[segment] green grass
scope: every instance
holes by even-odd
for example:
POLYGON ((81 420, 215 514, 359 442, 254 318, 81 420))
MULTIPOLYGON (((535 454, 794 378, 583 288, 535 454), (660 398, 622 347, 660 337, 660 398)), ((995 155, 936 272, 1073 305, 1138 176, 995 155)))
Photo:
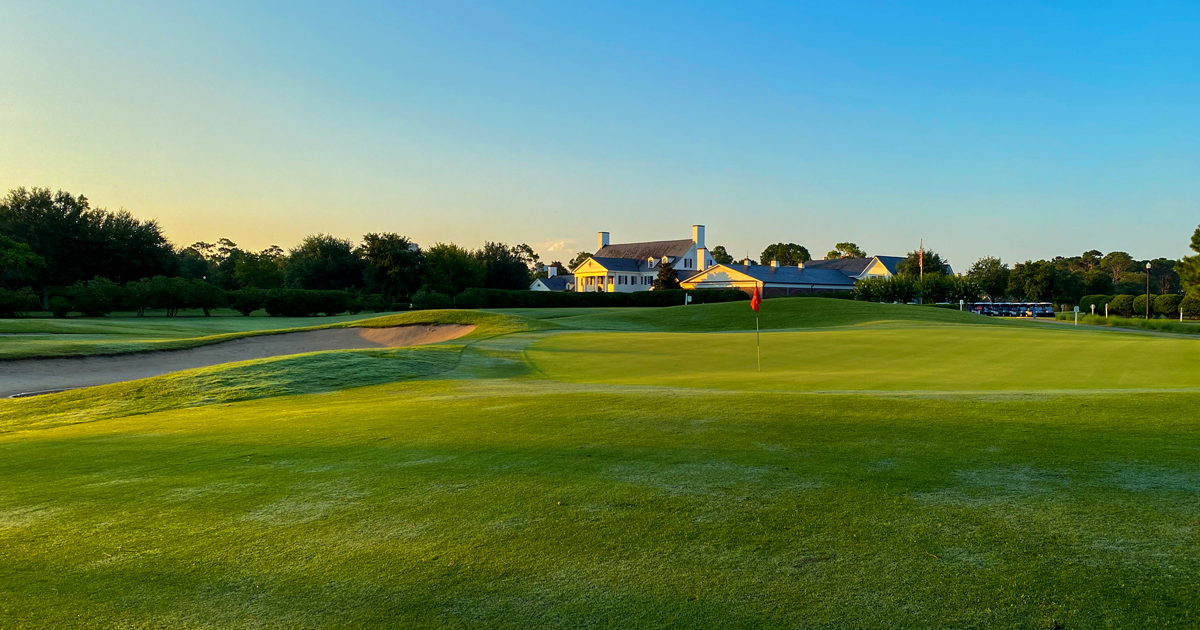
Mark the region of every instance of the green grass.
POLYGON ((537 321, 511 315, 470 311, 417 311, 396 314, 301 318, 222 317, 218 318, 107 318, 48 320, 26 319, 0 321, 0 361, 44 357, 79 357, 191 348, 248 336, 352 326, 381 327, 417 324, 472 324, 478 327, 470 336, 481 337, 554 327, 553 323, 537 321))
POLYGON ((406 314, 402 317, 479 317, 476 337, 424 348, 323 353, 195 370, 138 382, 0 403, 0 628, 726 627, 733 628, 1180 628, 1200 626, 1200 426, 1200 392, 1173 390, 1197 379, 1195 339, 921 317, 942 309, 836 307, 808 299, 763 306, 788 312, 764 338, 764 383, 746 369, 754 334, 679 334, 660 331, 711 311, 704 329, 727 330, 741 314, 711 305, 672 312, 562 313, 539 322, 505 313, 406 314), (585 317, 612 331, 640 326, 661 332, 580 332, 585 317), (860 393, 813 393, 865 380, 876 384, 860 393), (986 371, 1033 357, 1050 367, 986 371), (1104 363, 1133 361, 1126 372, 1108 373, 1104 363))
MULTIPOLYGON (((1079 319, 1079 325, 1112 327, 1184 334, 1200 334, 1200 323, 1194 320, 1160 319, 1129 318, 1117 316, 1104 317, 1100 315, 1080 314, 1079 319)), ((1063 313, 1056 316, 1059 321, 1075 322, 1074 313, 1063 313)))

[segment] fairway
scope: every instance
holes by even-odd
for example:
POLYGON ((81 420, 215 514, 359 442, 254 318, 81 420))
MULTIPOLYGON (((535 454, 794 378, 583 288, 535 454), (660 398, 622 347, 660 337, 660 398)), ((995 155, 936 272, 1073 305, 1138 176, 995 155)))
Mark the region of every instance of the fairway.
POLYGON ((421 322, 476 325, 468 337, 422 347, 324 352, 230 364, 34 398, 0 401, 0 628, 471 628, 588 627, 857 628, 1185 628, 1200 625, 1200 429, 1197 425, 1200 339, 1011 324, 945 310, 802 298, 763 304, 762 373, 756 372, 753 321, 746 303, 665 308, 486 313, 434 311, 381 318, 372 325, 421 322))

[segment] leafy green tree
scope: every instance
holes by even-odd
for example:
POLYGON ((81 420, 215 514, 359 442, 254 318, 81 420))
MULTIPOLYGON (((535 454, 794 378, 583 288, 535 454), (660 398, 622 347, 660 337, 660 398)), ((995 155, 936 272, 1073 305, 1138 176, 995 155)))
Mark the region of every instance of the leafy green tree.
POLYGON ((201 280, 191 280, 190 293, 187 306, 191 308, 200 308, 205 316, 210 316, 212 310, 226 307, 228 304, 225 291, 211 283, 201 280))
POLYGON ((483 286, 487 271, 481 261, 465 249, 453 244, 437 243, 425 253, 426 274, 423 286, 427 293, 434 292, 446 295, 456 295, 468 288, 483 286))
POLYGON ((118 307, 121 294, 120 286, 110 280, 101 277, 97 277, 85 282, 78 282, 67 290, 74 310, 78 311, 89 317, 101 317, 110 313, 118 307))
POLYGON ((1191 292, 1186 294, 1180 304, 1184 316, 1190 318, 1195 318, 1200 317, 1200 292, 1191 292))
POLYGON ((1134 261, 1128 253, 1119 251, 1107 253, 1100 261, 1100 267, 1107 271, 1112 278, 1114 284, 1120 283, 1122 274, 1132 270, 1134 266, 1134 261))
POLYGON ((867 254, 853 242, 840 242, 835 245, 834 249, 826 254, 826 259, 857 258, 868 258, 867 254))
POLYGON ((1111 294, 1113 289, 1113 282, 1108 272, 1096 266, 1082 274, 1082 284, 1086 294, 1101 295, 1111 294))
POLYGON ((287 287, 314 290, 344 290, 363 286, 363 274, 366 264, 356 251, 353 242, 322 233, 305 237, 299 245, 289 251, 285 265, 285 283, 287 287))
POLYGON ((1200 291, 1200 227, 1198 227, 1192 235, 1190 247, 1197 255, 1184 257, 1174 265, 1174 270, 1180 279, 1184 291, 1189 293, 1200 291))
POLYGON ((484 287, 492 289, 522 290, 528 288, 532 280, 529 265, 536 263, 537 256, 527 244, 510 247, 502 243, 486 242, 484 247, 473 255, 484 268, 484 287))
POLYGON ((725 247, 721 245, 717 245, 712 250, 710 255, 711 255, 715 263, 720 264, 725 264, 727 265, 733 263, 734 259, 727 251, 725 247))
POLYGON ((41 306, 41 301, 29 286, 14 291, 0 288, 0 318, 12 318, 26 315, 30 312, 36 310, 41 306))
POLYGON ((776 261, 783 266, 797 266, 812 259, 808 250, 803 246, 793 243, 776 243, 765 248, 761 255, 761 261, 776 261))
POLYGON ((986 295, 994 301, 999 299, 1007 292, 1011 271, 1007 264, 1003 263, 999 257, 986 256, 975 262, 967 272, 967 276, 978 284, 982 293, 986 295))
POLYGON ((424 270, 424 256, 417 245, 406 237, 393 233, 369 233, 364 236, 360 252, 366 263, 364 278, 368 290, 381 294, 389 301, 394 301, 410 296, 419 288, 424 270))
MULTIPOLYGON (((949 266, 943 258, 932 250, 924 250, 923 257, 923 271, 924 275, 935 274, 948 274, 949 266)), ((921 255, 919 251, 913 251, 897 264, 897 271, 899 275, 918 277, 922 274, 921 255)))
POLYGON ((33 277, 39 269, 45 265, 45 260, 36 254, 27 244, 18 242, 0 234, 0 286, 15 284, 33 277))
POLYGON ((1008 292, 1012 296, 1029 301, 1054 301, 1062 293, 1063 285, 1063 272, 1048 261, 1041 260, 1037 261, 1028 261, 1014 265, 1011 271, 1008 292))
POLYGON ((593 257, 593 254, 586 252, 580 252, 566 265, 572 270, 576 269, 577 267, 593 257))
POLYGON ((146 278, 136 281, 127 283, 122 287, 120 300, 123 306, 134 311, 138 317, 144 317, 146 309, 152 307, 155 301, 155 287, 152 281, 146 278))
POLYGON ((1083 253, 1079 258, 1083 271, 1091 271, 1099 268, 1104 254, 1098 250, 1090 250, 1083 253))
MULTIPOLYGON (((1177 261, 1159 257, 1149 261, 1150 265, 1151 287, 1152 291, 1159 294, 1175 293, 1181 289, 1181 281, 1179 275, 1174 271, 1177 261)), ((1140 264, 1144 268, 1145 264, 1140 264)))
POLYGON ((249 252, 242 252, 237 256, 233 272, 234 284, 238 287, 246 288, 269 289, 281 288, 285 286, 285 274, 284 269, 285 253, 277 246, 272 246, 257 253, 249 252))
POLYGON ((179 310, 191 306, 192 302, 193 280, 176 277, 168 277, 159 275, 150 279, 150 286, 152 294, 152 306, 165 310, 168 317, 176 316, 179 310))
POLYGON ((651 286, 652 290, 677 290, 682 288, 679 280, 677 271, 672 266, 664 264, 660 266, 656 277, 653 281, 651 286))
POLYGON ((246 288, 230 292, 227 297, 230 307, 244 316, 249 316, 254 312, 264 307, 267 294, 266 290, 255 288, 246 288))
POLYGON ((48 308, 53 315, 57 318, 66 318, 71 310, 71 303, 65 296, 57 296, 49 300, 48 308))
POLYGON ((1162 294, 1154 297, 1152 312, 1167 317, 1177 316, 1179 313, 1179 309, 1184 296, 1179 294, 1162 294))

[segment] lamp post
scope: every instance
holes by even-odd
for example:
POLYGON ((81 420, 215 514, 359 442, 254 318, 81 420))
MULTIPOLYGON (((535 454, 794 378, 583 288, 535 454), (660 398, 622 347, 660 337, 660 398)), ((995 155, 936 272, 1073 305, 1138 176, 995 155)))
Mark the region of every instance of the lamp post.
POLYGON ((1150 301, 1149 283, 1150 279, 1151 262, 1146 262, 1146 303, 1145 316, 1147 320, 1149 319, 1150 301))

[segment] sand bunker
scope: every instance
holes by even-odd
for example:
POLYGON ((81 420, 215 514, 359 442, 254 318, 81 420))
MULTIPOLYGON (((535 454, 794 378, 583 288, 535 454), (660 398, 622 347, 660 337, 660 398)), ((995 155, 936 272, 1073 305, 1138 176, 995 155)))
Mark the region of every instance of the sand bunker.
POLYGON ((0 362, 0 397, 86 387, 151 377, 172 372, 232 362, 330 350, 404 347, 440 342, 462 337, 475 329, 474 325, 412 325, 387 328, 342 328, 303 332, 253 336, 190 349, 147 352, 101 357, 33 359, 0 362))

